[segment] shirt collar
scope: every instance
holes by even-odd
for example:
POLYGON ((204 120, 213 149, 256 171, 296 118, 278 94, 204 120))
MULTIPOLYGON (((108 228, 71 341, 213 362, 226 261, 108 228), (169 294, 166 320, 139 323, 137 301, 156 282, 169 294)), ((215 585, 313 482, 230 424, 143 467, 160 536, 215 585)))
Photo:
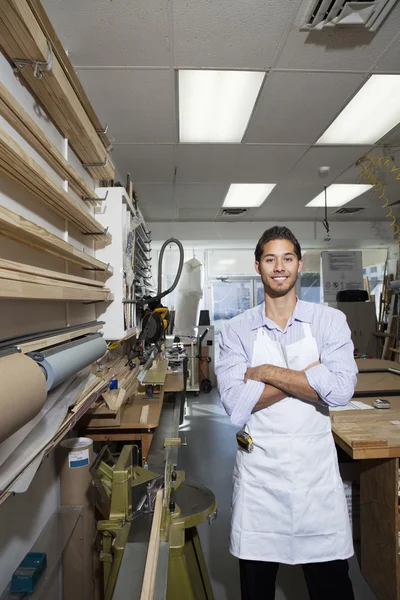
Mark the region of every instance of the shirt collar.
MULTIPOLYGON (((294 321, 298 321, 308 323, 312 323, 313 307, 311 303, 302 301, 297 298, 297 302, 294 310, 289 320, 288 325, 294 321)), ((254 330, 264 326, 268 327, 270 329, 276 329, 277 325, 271 320, 266 317, 265 312, 265 301, 262 304, 258 306, 255 312, 251 329, 254 330)))

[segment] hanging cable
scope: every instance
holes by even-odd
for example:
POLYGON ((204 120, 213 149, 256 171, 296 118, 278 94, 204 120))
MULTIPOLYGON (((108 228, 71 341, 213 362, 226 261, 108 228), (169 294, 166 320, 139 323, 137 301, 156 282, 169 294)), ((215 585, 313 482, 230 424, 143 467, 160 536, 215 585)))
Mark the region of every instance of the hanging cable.
POLYGON ((322 223, 326 231, 326 237, 330 239, 330 229, 328 220, 327 199, 327 186, 324 186, 324 196, 325 202, 324 200, 325 210, 325 217, 322 223))

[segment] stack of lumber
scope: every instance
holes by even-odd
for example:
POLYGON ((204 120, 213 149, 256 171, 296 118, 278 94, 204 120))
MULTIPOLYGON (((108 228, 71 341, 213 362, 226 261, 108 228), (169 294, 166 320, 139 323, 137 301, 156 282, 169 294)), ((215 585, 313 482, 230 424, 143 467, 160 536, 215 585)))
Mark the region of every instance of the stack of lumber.
POLYGON ((68 181, 71 188, 78 196, 87 199, 93 199, 94 203, 98 199, 92 188, 86 182, 63 156, 56 146, 49 140, 42 130, 28 114, 10 93, 4 85, 0 82, 0 115, 4 117, 14 128, 38 153, 54 170, 60 177, 68 181))
MULTIPOLYGON (((103 130, 103 126, 100 122, 87 96, 70 60, 67 55, 40 1, 41 0, 28 0, 28 4, 32 11, 46 37, 51 43, 53 51, 61 65, 69 81, 91 121, 95 129, 98 133, 103 130)), ((99 134, 103 143, 106 148, 110 147, 111 143, 106 133, 99 134)))
POLYGON ((83 203, 75 201, 60 185, 56 183, 36 161, 27 154, 15 140, 0 128, 0 171, 17 182, 28 191, 54 211, 77 226, 81 232, 90 234, 95 238, 109 243, 112 237, 107 234, 103 234, 103 229, 95 218, 90 213, 83 203))
POLYGON ((138 386, 137 375, 139 371, 139 363, 138 358, 131 362, 135 364, 134 370, 130 368, 129 363, 126 357, 119 357, 106 364, 103 371, 96 374, 104 381, 118 380, 118 389, 104 391, 95 404, 88 412, 84 419, 85 426, 90 428, 117 427, 120 425, 126 403, 137 390, 138 386))
POLYGON ((104 287, 104 283, 86 278, 74 276, 11 261, 0 258, 0 298, 25 299, 88 301, 111 301, 113 297, 109 289, 104 287))
POLYGON ((4 207, 0 207, 0 234, 15 240, 29 246, 58 257, 82 267, 102 271, 107 275, 112 275, 113 269, 111 266, 84 252, 43 228, 4 207))
POLYGON ((103 400, 110 410, 116 411, 137 391, 138 385, 137 377, 139 370, 139 363, 138 358, 131 362, 131 364, 135 364, 135 368, 131 369, 130 365, 126 357, 115 359, 106 365, 106 369, 102 373, 101 377, 106 380, 113 379, 118 379, 118 390, 112 390, 107 392, 102 395, 103 400))
MULTIPOLYGON (((77 155, 84 164, 106 164, 102 166, 91 167, 87 169, 95 179, 113 179, 115 170, 106 150, 66 73, 60 63, 57 54, 53 52, 52 67, 50 71, 44 72, 40 80, 34 76, 34 69, 31 65, 19 66, 15 63, 20 73, 54 122, 68 140, 77 155)), ((44 62, 48 60, 50 39, 48 40, 27 0, 3 0, 0 6, 0 37, 3 50, 11 60, 15 59, 34 60, 44 62)))

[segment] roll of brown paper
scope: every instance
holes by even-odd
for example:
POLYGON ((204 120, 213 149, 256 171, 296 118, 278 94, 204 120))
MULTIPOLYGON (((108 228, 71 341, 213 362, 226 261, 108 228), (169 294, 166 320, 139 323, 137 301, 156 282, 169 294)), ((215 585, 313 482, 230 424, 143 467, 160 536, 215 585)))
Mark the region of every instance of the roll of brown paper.
POLYGON ((43 406, 47 396, 46 380, 42 370, 31 358, 23 354, 15 353, 0 358, 0 379, 1 383, 0 394, 0 443, 25 425, 37 415, 43 406))
POLYGON ((89 469, 93 460, 93 441, 88 438, 72 438, 61 442, 60 449, 61 469, 60 473, 61 501, 61 506, 82 506, 83 508, 77 524, 63 553, 63 600, 93 600, 93 552, 96 533, 96 527, 92 480, 89 469))

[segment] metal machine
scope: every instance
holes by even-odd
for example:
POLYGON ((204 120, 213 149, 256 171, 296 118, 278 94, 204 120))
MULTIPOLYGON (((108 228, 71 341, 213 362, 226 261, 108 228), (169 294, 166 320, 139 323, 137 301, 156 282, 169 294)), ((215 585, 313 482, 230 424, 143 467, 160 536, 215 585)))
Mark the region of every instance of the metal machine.
POLYGON ((208 520, 212 522, 216 515, 216 502, 214 494, 202 485, 186 482, 184 472, 175 469, 173 458, 182 441, 178 438, 166 438, 164 442, 165 452, 164 471, 162 475, 137 466, 137 446, 125 446, 116 462, 106 446, 99 455, 90 470, 97 490, 97 506, 103 518, 98 524, 101 540, 100 559, 103 565, 104 600, 164 599, 169 600, 213 600, 213 595, 197 531, 197 525, 208 520), (162 496, 162 504, 155 508, 157 495, 162 496))

